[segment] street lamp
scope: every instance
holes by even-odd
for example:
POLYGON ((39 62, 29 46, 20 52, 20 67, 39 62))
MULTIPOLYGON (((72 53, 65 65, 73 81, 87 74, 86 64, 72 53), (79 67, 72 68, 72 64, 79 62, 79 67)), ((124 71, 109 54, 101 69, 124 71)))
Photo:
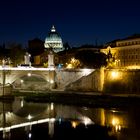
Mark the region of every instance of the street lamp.
POLYGON ((5 69, 4 71, 5 63, 5 59, 2 60, 2 65, 3 69, 2 70, 2 76, 3 80, 2 84, 3 82, 2 91, 2 96, 4 96, 4 92, 5 84, 5 69))

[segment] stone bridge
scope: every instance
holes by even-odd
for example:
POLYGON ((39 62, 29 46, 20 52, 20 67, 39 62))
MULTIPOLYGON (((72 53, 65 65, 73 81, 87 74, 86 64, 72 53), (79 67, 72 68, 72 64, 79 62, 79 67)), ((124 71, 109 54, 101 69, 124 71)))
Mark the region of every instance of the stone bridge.
POLYGON ((90 69, 61 69, 47 68, 21 67, 7 67, 3 68, 0 68, 0 79, 1 91, 2 93, 3 85, 11 85, 11 87, 15 89, 32 90, 68 90, 74 90, 82 88, 85 88, 85 91, 88 87, 91 91, 93 89, 93 85, 94 85, 94 89, 99 87, 98 85, 100 82, 100 70, 90 69), (81 82, 81 85, 77 85, 80 84, 81 82))

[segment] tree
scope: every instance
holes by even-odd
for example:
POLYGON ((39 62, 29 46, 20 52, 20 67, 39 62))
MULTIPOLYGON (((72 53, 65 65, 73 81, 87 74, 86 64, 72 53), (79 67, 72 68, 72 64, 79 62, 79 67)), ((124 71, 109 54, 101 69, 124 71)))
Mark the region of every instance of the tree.
POLYGON ((73 58, 72 57, 68 63, 66 63, 66 68, 79 68, 80 66, 80 61, 77 59, 73 58))
POLYGON ((78 51, 75 56, 76 59, 79 59, 82 65, 82 67, 93 68, 100 68, 102 66, 106 66, 106 55, 103 53, 99 52, 95 52, 91 50, 81 50, 83 51, 78 51))
POLYGON ((21 44, 15 43, 10 43, 12 44, 8 44, 8 48, 10 49, 10 54, 9 55, 12 62, 13 66, 17 66, 17 64, 19 64, 23 63, 24 59, 25 51, 25 49, 23 49, 21 44))
POLYGON ((33 56, 39 55, 43 53, 44 51, 44 42, 41 40, 37 38, 36 38, 32 40, 29 40, 28 43, 28 52, 33 56))

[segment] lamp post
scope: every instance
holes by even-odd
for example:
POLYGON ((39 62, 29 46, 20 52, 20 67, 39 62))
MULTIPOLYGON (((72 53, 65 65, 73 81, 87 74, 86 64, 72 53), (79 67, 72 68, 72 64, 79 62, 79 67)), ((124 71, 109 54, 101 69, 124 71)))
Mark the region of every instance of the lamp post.
POLYGON ((2 95, 4 98, 4 94, 5 82, 5 69, 4 71, 5 64, 5 60, 3 58, 2 63, 2 68, 3 66, 2 75, 3 80, 2 85, 3 83, 2 90, 2 95))
MULTIPOLYGON (((3 67, 2 72, 2 81, 3 79, 2 84, 3 84, 2 87, 2 95, 4 99, 5 85, 5 68, 4 70, 5 64, 5 59, 3 59, 2 62, 2 69, 3 67)), ((5 106, 3 101, 3 136, 4 140, 6 137, 6 133, 5 129, 6 121, 5 110, 5 106)))

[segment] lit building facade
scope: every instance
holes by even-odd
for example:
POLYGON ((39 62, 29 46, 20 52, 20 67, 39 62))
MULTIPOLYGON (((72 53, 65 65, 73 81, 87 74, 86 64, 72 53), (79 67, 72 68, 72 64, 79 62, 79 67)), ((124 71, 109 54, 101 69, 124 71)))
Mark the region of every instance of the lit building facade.
POLYGON ((56 31, 55 27, 53 26, 52 25, 51 31, 47 37, 46 37, 44 45, 45 49, 49 50, 48 51, 48 67, 51 68, 55 67, 55 63, 54 60, 56 60, 56 56, 55 53, 57 53, 64 50, 64 49, 61 37, 59 35, 56 31))
POLYGON ((55 27, 53 26, 52 25, 51 31, 47 37, 46 37, 44 45, 46 49, 50 49, 50 48, 56 53, 60 51, 63 51, 64 49, 61 37, 59 35, 56 31, 55 27))
POLYGON ((42 65, 46 67, 54 67, 54 64, 56 63, 58 63, 59 59, 57 53, 64 50, 63 44, 62 40, 60 36, 56 31, 56 30, 54 26, 53 25, 50 32, 45 39, 45 42, 43 42, 43 52, 38 55, 34 56, 34 64, 38 65, 42 65), (53 62, 55 61, 55 63, 53 62))
POLYGON ((140 68, 140 36, 138 37, 132 36, 134 37, 130 37, 125 39, 119 40, 117 40, 113 42, 107 43, 105 48, 101 49, 100 51, 108 55, 110 53, 111 53, 113 58, 114 58, 115 67, 130 68, 130 69, 132 68, 136 69, 134 68, 140 68))

